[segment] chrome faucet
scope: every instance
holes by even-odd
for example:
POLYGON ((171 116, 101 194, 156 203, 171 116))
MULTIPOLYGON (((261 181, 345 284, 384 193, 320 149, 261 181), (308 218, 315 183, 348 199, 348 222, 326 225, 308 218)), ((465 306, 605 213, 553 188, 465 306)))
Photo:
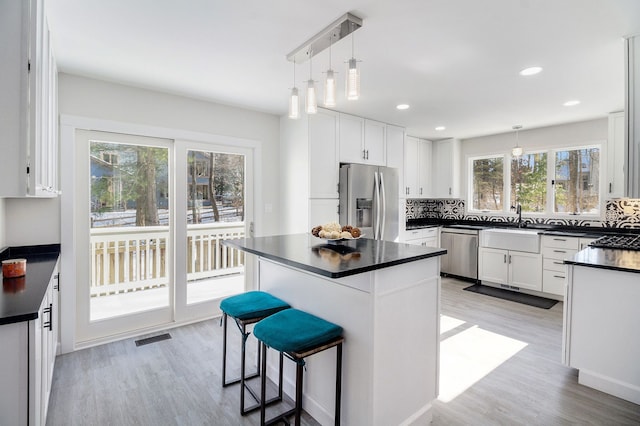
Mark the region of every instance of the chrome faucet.
POLYGON ((518 222, 518 228, 521 228, 522 226, 521 204, 519 203, 517 203, 516 208, 516 214, 518 215, 518 219, 517 224, 518 222))

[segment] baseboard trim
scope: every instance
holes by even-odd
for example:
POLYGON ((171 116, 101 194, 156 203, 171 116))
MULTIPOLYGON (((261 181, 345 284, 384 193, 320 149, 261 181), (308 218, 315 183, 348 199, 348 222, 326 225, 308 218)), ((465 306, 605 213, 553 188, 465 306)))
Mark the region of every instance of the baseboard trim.
POLYGON ((579 369, 578 382, 582 385, 596 389, 606 393, 631 402, 640 405, 640 386, 625 382, 620 381, 613 378, 586 370, 579 369))

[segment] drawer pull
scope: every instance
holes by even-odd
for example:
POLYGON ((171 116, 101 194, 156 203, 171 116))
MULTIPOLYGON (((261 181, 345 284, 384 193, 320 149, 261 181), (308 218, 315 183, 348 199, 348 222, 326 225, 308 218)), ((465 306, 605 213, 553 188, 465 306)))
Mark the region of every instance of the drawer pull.
POLYGON ((564 276, 554 275, 553 276, 553 277, 558 278, 564 279, 565 277, 564 276))
POLYGON ((553 264, 562 265, 564 265, 564 262, 558 262, 554 261, 553 264))
POLYGON ((562 250, 553 250, 553 252, 558 253, 566 253, 566 251, 562 250))
POLYGON ((558 238, 553 238, 554 241, 566 241, 566 239, 558 238))

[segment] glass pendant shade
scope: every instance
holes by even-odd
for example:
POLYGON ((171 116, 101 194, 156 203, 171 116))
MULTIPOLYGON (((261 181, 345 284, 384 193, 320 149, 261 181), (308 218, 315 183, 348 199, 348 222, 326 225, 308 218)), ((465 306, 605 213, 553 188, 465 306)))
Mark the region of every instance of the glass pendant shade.
POLYGON ((324 90, 324 107, 336 107, 336 84, 335 75, 333 70, 329 69, 326 73, 325 83, 324 90))
POLYGON ((360 72, 357 66, 357 62, 355 58, 353 58, 348 61, 348 66, 346 86, 346 96, 348 100, 358 100, 360 93, 360 72))
POLYGON ((308 80, 307 92, 305 102, 305 110, 307 114, 313 114, 317 113, 317 99, 316 94, 315 83, 313 79, 308 80))
POLYGON ((289 113, 288 117, 292 119, 298 119, 300 115, 300 105, 299 100, 298 89, 295 87, 291 89, 291 93, 289 101, 289 113))
POLYGON ((517 147, 512 148, 512 154, 514 157, 518 157, 522 155, 523 153, 523 148, 519 146, 515 146, 517 147))

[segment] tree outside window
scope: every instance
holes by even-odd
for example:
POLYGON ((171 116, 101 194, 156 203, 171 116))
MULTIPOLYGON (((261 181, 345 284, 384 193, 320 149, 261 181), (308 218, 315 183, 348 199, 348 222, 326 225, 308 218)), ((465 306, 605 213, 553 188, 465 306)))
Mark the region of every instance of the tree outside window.
POLYGON ((512 158, 511 165, 511 187, 510 198, 514 208, 517 203, 520 203, 523 212, 530 212, 541 213, 546 211, 547 183, 547 152, 539 153, 527 153, 518 157, 512 158))
POLYGON ((555 156, 554 207, 554 212, 575 214, 582 213, 598 214, 600 200, 599 195, 600 149, 595 147, 569 150, 557 151, 555 156))
POLYGON ((473 200, 473 209, 478 210, 486 210, 499 211, 503 209, 503 194, 504 190, 503 179, 503 156, 472 160, 473 200))

